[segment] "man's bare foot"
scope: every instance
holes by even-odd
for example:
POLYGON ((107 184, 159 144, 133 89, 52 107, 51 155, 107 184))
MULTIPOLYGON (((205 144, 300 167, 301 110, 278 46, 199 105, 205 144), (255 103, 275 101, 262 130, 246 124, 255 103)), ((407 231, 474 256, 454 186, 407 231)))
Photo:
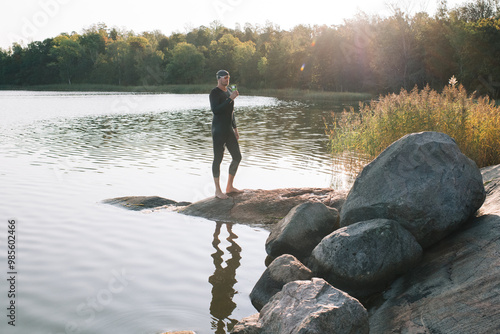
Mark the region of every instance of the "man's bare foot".
POLYGON ((230 188, 226 188, 226 192, 227 194, 238 193, 243 193, 243 191, 235 188, 233 187, 228 187, 230 188))
POLYGON ((220 199, 227 199, 230 197, 228 196, 222 192, 216 191, 215 196, 216 197, 220 199))

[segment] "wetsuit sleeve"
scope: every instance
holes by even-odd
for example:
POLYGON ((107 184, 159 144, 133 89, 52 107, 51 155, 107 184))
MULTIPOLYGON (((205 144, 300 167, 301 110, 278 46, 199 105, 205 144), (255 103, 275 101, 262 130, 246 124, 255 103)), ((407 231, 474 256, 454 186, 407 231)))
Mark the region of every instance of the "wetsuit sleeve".
POLYGON ((214 114, 218 114, 224 111, 224 110, 229 104, 233 102, 230 98, 226 98, 221 104, 217 95, 218 94, 211 93, 209 97, 210 101, 211 109, 212 110, 214 114))

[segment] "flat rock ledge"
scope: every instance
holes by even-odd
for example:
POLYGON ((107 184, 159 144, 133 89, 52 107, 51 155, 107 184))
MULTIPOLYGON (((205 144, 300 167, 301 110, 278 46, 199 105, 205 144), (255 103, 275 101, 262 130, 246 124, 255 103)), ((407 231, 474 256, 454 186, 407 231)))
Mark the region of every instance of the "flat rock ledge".
POLYGON ((345 199, 348 191, 335 191, 329 188, 282 188, 284 189, 266 190, 245 190, 241 193, 231 195, 229 199, 223 200, 213 197, 199 201, 179 210, 180 213, 188 215, 202 217, 212 220, 229 222, 262 225, 273 224, 279 221, 288 214, 291 209, 300 204, 307 202, 319 202, 331 207, 340 207, 345 199))
POLYGON ((300 204, 307 202, 318 202, 339 210, 344 202, 348 192, 347 190, 340 191, 329 188, 287 188, 268 190, 257 189, 253 190, 245 190, 241 193, 233 194, 227 199, 223 200, 215 197, 211 197, 194 203, 186 202, 178 202, 158 196, 130 196, 107 199, 101 202, 134 211, 150 211, 165 210, 176 211, 182 214, 205 218, 210 220, 261 226, 264 225, 275 224, 288 214, 291 209, 300 204))

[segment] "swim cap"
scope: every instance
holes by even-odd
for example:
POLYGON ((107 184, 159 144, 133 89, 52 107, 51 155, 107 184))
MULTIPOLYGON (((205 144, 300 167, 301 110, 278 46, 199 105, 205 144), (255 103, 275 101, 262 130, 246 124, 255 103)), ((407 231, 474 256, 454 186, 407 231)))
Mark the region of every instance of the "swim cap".
POLYGON ((228 71, 224 70, 219 70, 216 75, 217 79, 221 78, 222 77, 228 76, 229 75, 228 71))

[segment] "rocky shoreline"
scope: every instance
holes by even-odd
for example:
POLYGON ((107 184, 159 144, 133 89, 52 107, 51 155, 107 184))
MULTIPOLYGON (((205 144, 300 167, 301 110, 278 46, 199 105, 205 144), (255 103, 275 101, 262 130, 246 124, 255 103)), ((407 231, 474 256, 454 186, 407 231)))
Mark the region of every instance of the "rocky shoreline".
POLYGON ((301 255, 301 261, 293 254, 272 254, 277 257, 268 267, 249 296, 259 313, 244 319, 234 327, 232 333, 259 334, 280 333, 500 333, 500 204, 499 200, 500 166, 491 166, 480 171, 469 159, 461 154, 451 138, 438 133, 423 133, 406 136, 392 145, 361 172, 340 211, 340 228, 324 237, 308 256, 301 255), (302 293, 303 290, 315 291, 319 283, 328 292, 330 287, 347 296, 341 301, 331 293, 302 293), (362 307, 363 313, 340 312, 354 306, 362 307))
POLYGON ((265 246, 270 258, 270 263, 250 295, 251 301, 259 312, 240 321, 231 333, 261 334, 274 333, 485 333, 500 332, 500 165, 480 169, 459 151, 453 139, 440 133, 425 132, 406 136, 393 144, 362 171, 349 193, 325 189, 307 188, 268 190, 248 190, 225 201, 213 198, 190 204, 148 199, 157 206, 140 205, 149 198, 131 198, 112 199, 104 202, 132 209, 172 209, 184 214, 199 216, 209 219, 263 226, 271 231, 265 246))

